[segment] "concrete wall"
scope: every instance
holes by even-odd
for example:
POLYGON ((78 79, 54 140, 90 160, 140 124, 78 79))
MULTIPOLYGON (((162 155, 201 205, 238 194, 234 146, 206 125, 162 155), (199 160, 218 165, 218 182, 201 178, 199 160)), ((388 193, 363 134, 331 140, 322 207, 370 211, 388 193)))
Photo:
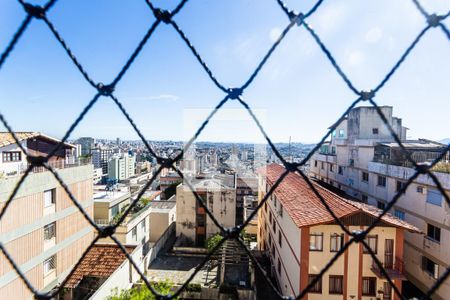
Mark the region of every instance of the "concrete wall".
MULTIPOLYGON (((93 238, 93 231, 91 227, 50 172, 31 173, 26 179, 8 208, 0 223, 0 240, 24 273, 29 273, 29 280, 40 290, 48 290, 63 280, 67 273, 78 260, 93 238), (56 226, 56 236, 51 244, 44 243, 43 226, 54 222, 56 226), (56 204, 44 208, 44 190, 55 189, 56 204), (47 274, 43 274, 43 262, 54 255, 56 256, 56 269, 47 274)), ((89 216, 93 216, 92 205, 92 165, 57 170, 73 195, 89 216)), ((16 292, 27 298, 29 294, 23 287, 23 283, 9 264, 3 254, 0 254, 0 298, 4 298, 16 292)), ((0 179, 0 210, 4 206, 6 201, 19 178, 0 179)))
MULTIPOLYGON (((343 175, 329 172, 329 162, 326 155, 315 154, 311 160, 310 175, 338 187, 349 195, 362 200, 364 195, 368 199, 368 203, 376 206, 380 203, 386 205, 396 194, 397 181, 406 182, 416 171, 411 168, 389 165, 372 161, 374 140, 371 136, 359 136, 352 141, 345 141, 339 144, 337 140, 333 142, 337 144, 337 153, 336 158, 337 164, 344 167, 343 175), (347 164, 353 148, 357 149, 358 155, 353 168, 347 164), (378 186, 377 182, 378 176, 386 176, 386 187, 378 186), (362 182, 362 171, 369 173, 369 182, 362 182), (320 169, 322 160, 325 164, 325 169, 320 169), (314 160, 319 162, 316 168, 314 160)), ((400 197, 390 213, 394 214, 396 211, 405 213, 405 220, 426 233, 428 224, 439 227, 441 231, 441 242, 432 241, 423 235, 405 233, 405 269, 407 273, 407 279, 423 290, 429 289, 436 280, 421 268, 421 259, 423 255, 439 264, 439 274, 450 266, 450 253, 446 250, 450 248, 450 209, 443 199, 441 207, 426 202, 428 189, 435 189, 435 184, 428 175, 420 175, 408 188, 404 195, 400 197), (418 188, 422 188, 423 192, 418 192, 418 188)), ((434 172, 436 177, 450 196, 450 174, 434 172)), ((436 293, 436 298, 444 299, 446 295, 450 294, 450 282, 445 282, 436 293)), ((396 122, 397 130, 401 127, 398 121, 394 117, 392 122, 396 122)), ((404 137, 405 132, 404 128, 400 128, 404 137)), ((372 126, 369 121, 367 131, 372 126)))

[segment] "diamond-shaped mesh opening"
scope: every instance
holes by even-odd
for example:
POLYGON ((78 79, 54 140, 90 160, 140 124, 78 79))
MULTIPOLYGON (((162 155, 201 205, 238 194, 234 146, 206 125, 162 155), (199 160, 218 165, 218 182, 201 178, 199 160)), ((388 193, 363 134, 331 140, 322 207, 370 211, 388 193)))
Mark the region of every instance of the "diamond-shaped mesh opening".
MULTIPOLYGON (((412 158, 410 161, 416 171, 406 182, 384 209, 381 215, 366 230, 358 232, 349 232, 317 190, 315 186, 301 169, 313 154, 324 142, 339 122, 335 122, 327 133, 304 160, 298 163, 287 162, 280 154, 244 99, 243 95, 247 87, 251 85, 266 63, 290 30, 305 30, 312 37, 331 65, 357 99, 343 113, 341 119, 354 107, 364 101, 377 109, 379 115, 400 147, 404 147, 399 137, 389 125, 375 100, 378 91, 383 88, 410 55, 415 47, 429 31, 435 29, 442 32, 445 39, 450 40, 450 33, 444 22, 450 13, 429 14, 417 0, 412 0, 413 4, 424 18, 423 28, 405 50, 382 80, 375 86, 368 90, 359 90, 344 71, 318 33, 308 24, 308 18, 319 10, 323 0, 319 0, 309 11, 299 12, 293 11, 280 0, 276 1, 288 20, 285 27, 281 31, 278 37, 245 82, 238 86, 227 87, 216 78, 213 72, 173 17, 184 8, 187 0, 183 0, 171 11, 157 8, 149 0, 145 1, 150 13, 156 17, 156 21, 151 25, 115 78, 110 82, 96 81, 71 50, 47 14, 58 1, 52 0, 41 6, 19 0, 27 15, 0 55, 0 71, 4 64, 14 62, 14 48, 26 32, 31 22, 42 22, 48 28, 55 40, 64 50, 80 74, 95 90, 95 94, 67 131, 59 145, 53 149, 46 158, 37 158, 27 155, 31 166, 26 170, 2 208, 0 215, 0 220, 4 217, 11 202, 19 190, 25 178, 35 168, 44 168, 51 172, 67 193, 74 204, 84 217, 99 234, 92 242, 90 247, 83 253, 83 257, 100 236, 111 238, 119 247, 151 292, 161 297, 153 287, 124 247, 113 234, 115 229, 121 224, 163 168, 172 168, 183 178, 184 174, 174 165, 183 158, 183 151, 170 158, 159 158, 114 93, 115 88, 134 62, 158 26, 167 26, 175 31, 190 49, 211 80, 225 95, 192 138, 185 146, 185 150, 191 146, 216 111, 220 109, 227 101, 234 100, 241 104, 249 112, 264 136, 271 149, 287 169, 273 184, 255 210, 243 224, 234 228, 223 228, 197 194, 196 199, 220 229, 223 238, 210 252, 185 283, 170 296, 163 298, 172 298, 178 296, 200 269, 222 249, 231 243, 239 243, 257 269, 266 279, 268 275, 262 268, 243 240, 238 237, 240 233, 261 208, 280 183, 289 173, 294 172, 302 177, 326 209, 334 218, 337 224, 351 237, 345 244, 296 298, 300 299, 308 293, 314 285, 352 243, 362 243, 398 296, 402 297, 381 263, 364 239, 398 200, 414 179, 421 175, 428 175, 442 194, 446 203, 450 206, 450 200, 435 174, 430 171, 450 150, 450 145, 429 165, 418 165, 412 158), (49 158, 54 156, 91 108, 99 100, 100 96, 110 98, 117 106, 150 152, 157 160, 160 166, 150 181, 126 210, 116 225, 100 228, 92 219, 73 195, 63 179, 52 166, 49 158)), ((0 250, 29 289, 38 299, 50 298, 60 292, 65 282, 49 293, 40 293, 26 277, 2 242, 0 250)), ((424 298, 430 298, 434 293, 450 275, 449 267, 427 292, 424 298)), ((9 132, 13 135, 18 146, 21 145, 3 114, 0 114, 0 120, 9 132)), ((268 279, 269 287, 274 287, 268 279)), ((22 146, 22 152, 27 153, 22 146)))

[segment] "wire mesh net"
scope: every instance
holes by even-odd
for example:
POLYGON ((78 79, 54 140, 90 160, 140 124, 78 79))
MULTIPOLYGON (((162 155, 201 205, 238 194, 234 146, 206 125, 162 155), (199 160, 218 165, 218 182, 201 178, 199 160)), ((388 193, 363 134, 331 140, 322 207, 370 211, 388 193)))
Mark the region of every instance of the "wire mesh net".
MULTIPOLYGON (((234 239, 239 243, 268 284, 280 298, 285 298, 276 288, 265 271, 239 235, 266 202, 284 178, 290 173, 296 173, 303 178, 326 209, 333 217, 342 230, 351 237, 324 267, 295 298, 300 299, 308 293, 352 243, 362 243, 396 294, 403 300, 401 293, 365 239, 372 229, 379 224, 381 218, 390 210, 412 182, 421 175, 425 174, 429 176, 450 206, 450 199, 435 174, 429 170, 445 157, 450 149, 448 145, 431 164, 421 164, 414 161, 400 139, 375 101, 376 95, 390 79, 427 32, 433 29, 441 30, 446 38, 450 41, 450 32, 443 22, 450 14, 438 15, 428 13, 417 0, 411 0, 424 18, 424 27, 376 87, 369 91, 359 90, 341 68, 321 38, 307 22, 308 18, 320 9, 323 0, 319 0, 309 11, 299 13, 292 10, 281 0, 277 0, 278 5, 288 19, 288 23, 278 38, 268 50, 246 81, 239 87, 227 87, 220 83, 189 39, 173 18, 182 11, 188 0, 183 0, 171 11, 161 9, 154 6, 151 1, 145 0, 149 10, 156 18, 129 58, 111 83, 107 84, 95 81, 88 73, 64 40, 52 22, 47 16, 47 12, 56 4, 57 0, 51 0, 41 7, 19 0, 27 15, 0 56, 0 71, 14 50, 15 46, 26 31, 31 22, 44 22, 55 39, 65 51, 82 76, 96 91, 95 95, 84 108, 66 132, 61 141, 46 157, 37 157, 29 154, 19 140, 1 112, 0 120, 13 137, 18 146, 26 154, 29 164, 0 212, 0 221, 5 214, 24 181, 35 167, 44 168, 50 172, 64 189, 73 203, 89 223, 98 233, 82 255, 83 258, 100 238, 109 237, 115 242, 139 274, 141 279, 157 298, 171 299, 178 296, 220 247, 229 239, 234 239), (243 223, 233 228, 225 228, 220 224, 191 184, 186 180, 187 185, 194 195, 198 203, 219 229, 224 238, 209 252, 201 263, 183 284, 172 295, 161 295, 154 288, 121 243, 113 234, 164 168, 173 169, 183 179, 185 174, 175 165, 192 145, 211 119, 227 102, 232 100, 239 102, 249 114, 263 135, 272 151, 282 163, 286 170, 271 187, 264 196, 256 208, 243 223), (296 26, 305 30, 310 34, 334 69, 347 86, 356 95, 354 101, 302 161, 294 163, 287 161, 279 152, 251 108, 241 95, 252 83, 289 31, 293 30, 296 26), (416 171, 388 203, 373 223, 364 230, 357 232, 350 232, 328 205, 309 178, 301 169, 332 133, 338 125, 354 107, 363 102, 368 103, 375 108, 377 113, 416 171), (210 113, 192 137, 185 145, 183 150, 173 157, 167 158, 158 156, 114 93, 115 88, 138 56, 145 45, 159 26, 170 26, 186 44, 216 87, 224 93, 224 97, 210 113), (98 226, 73 195, 67 185, 48 161, 60 149, 80 122, 101 97, 109 98, 115 103, 142 141, 149 152, 155 157, 159 167, 135 199, 114 225, 98 226)), ((49 299, 57 295, 81 261, 80 259, 65 280, 55 289, 46 293, 41 292, 28 280, 4 245, 0 242, 0 248, 6 258, 31 292, 39 299, 49 299)), ((423 298, 429 299, 450 275, 449 267, 443 273, 426 292, 423 298)))

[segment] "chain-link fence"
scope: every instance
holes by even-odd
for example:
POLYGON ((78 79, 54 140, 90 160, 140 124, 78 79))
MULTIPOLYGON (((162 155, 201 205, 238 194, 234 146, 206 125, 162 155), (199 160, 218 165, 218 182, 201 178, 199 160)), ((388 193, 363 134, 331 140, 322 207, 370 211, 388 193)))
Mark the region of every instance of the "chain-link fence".
MULTIPOLYGON (((45 157, 38 157, 30 155, 19 141, 4 116, 0 112, 0 120, 14 138, 18 146, 25 153, 30 164, 16 185, 0 213, 1 220, 27 176, 31 173, 34 167, 42 167, 50 171, 69 196, 71 200, 89 223, 98 233, 87 249, 83 253, 82 258, 100 238, 109 237, 117 244, 134 267, 147 287, 160 299, 170 299, 178 296, 205 264, 227 239, 235 239, 243 248, 267 282, 282 299, 283 297, 277 290, 256 258, 239 237, 240 233, 264 204, 288 173, 296 172, 304 179, 327 210, 332 215, 343 231, 351 237, 318 274, 295 299, 300 299, 307 294, 333 264, 348 248, 353 243, 362 243, 398 296, 404 298, 379 260, 364 239, 379 222, 381 218, 390 210, 412 182, 421 174, 428 174, 450 207, 450 200, 436 176, 429 170, 450 151, 449 145, 432 164, 420 164, 413 160, 376 102, 375 97, 409 55, 412 50, 430 30, 441 30, 446 38, 450 41, 450 32, 443 22, 450 15, 450 11, 444 15, 429 14, 417 0, 411 0, 424 18, 424 27, 379 84, 369 91, 360 91, 343 71, 320 37, 306 21, 320 8, 323 0, 319 0, 309 11, 297 13, 287 7, 282 0, 276 1, 288 19, 288 24, 264 56, 248 79, 239 87, 227 87, 220 83, 189 39, 174 19, 188 1, 182 0, 174 10, 170 11, 155 7, 150 0, 145 0, 149 10, 156 18, 125 64, 112 82, 108 84, 95 81, 88 73, 64 40, 52 22, 47 16, 47 12, 56 4, 57 0, 51 0, 43 6, 37 6, 19 0, 27 15, 0 56, 0 70, 11 55, 15 46, 26 31, 31 22, 44 22, 48 28, 85 79, 95 90, 95 95, 85 107, 67 131, 59 144, 45 157), (270 147, 286 169, 266 194, 253 213, 241 224, 233 228, 225 228, 219 223, 187 179, 185 182, 194 195, 199 204, 219 229, 224 237, 208 254, 202 262, 182 285, 171 295, 160 295, 140 270, 124 247, 113 234, 155 179, 164 168, 171 168, 183 178, 183 173, 175 164, 183 158, 183 153, 192 145, 211 119, 227 102, 234 100, 239 102, 247 111, 258 127, 270 147), (356 98, 307 156, 299 163, 288 162, 279 152, 242 96, 243 92, 248 88, 290 30, 299 30, 303 27, 313 38, 325 56, 356 98), (359 232, 350 232, 339 219, 319 193, 314 185, 301 169, 331 134, 353 107, 364 102, 373 106, 392 136, 404 152, 408 160, 415 167, 415 172, 387 205, 377 219, 366 230, 359 232), (114 93, 115 89, 158 26, 171 26, 186 44, 211 80, 225 95, 200 126, 194 135, 185 145, 184 149, 174 157, 164 158, 157 155, 114 93), (102 227, 98 226, 72 194, 68 187, 48 161, 63 145, 80 122, 101 97, 110 98, 118 107, 151 154, 156 158, 159 167, 151 179, 140 192, 138 196, 125 211, 116 224, 102 227)), ((43 293, 36 289, 22 272, 4 245, 0 243, 0 249, 25 284, 38 299, 47 299, 56 296, 79 264, 80 260, 59 287, 47 293, 43 293)), ((442 275, 425 294, 424 299, 430 298, 440 286, 450 275, 450 267, 442 275)))

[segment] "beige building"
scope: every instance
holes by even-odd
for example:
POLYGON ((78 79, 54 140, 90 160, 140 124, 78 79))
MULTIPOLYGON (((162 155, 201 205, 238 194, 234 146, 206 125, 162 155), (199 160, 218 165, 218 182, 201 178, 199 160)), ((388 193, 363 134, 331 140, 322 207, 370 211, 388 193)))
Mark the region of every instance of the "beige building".
POLYGON ((117 156, 112 156, 108 162, 107 168, 108 170, 108 179, 113 180, 120 181, 125 180, 135 175, 136 159, 135 155, 130 155, 122 153, 121 155, 117 156))
MULTIPOLYGON (((33 169, 20 188, 0 221, 0 241, 32 285, 37 289, 44 292, 49 291, 64 279, 93 239, 93 229, 89 224, 51 173, 41 167, 33 169)), ((88 161, 80 161, 72 156, 74 146, 66 144, 50 159, 49 164, 53 166, 71 191, 73 195, 87 214, 93 217, 92 189, 93 165, 88 161)), ((4 208, 6 202, 27 166, 26 156, 15 143, 10 133, 0 133, 0 150, 1 154, 0 173, 0 209, 4 208)), ((33 296, 0 251, 0 299, 29 299, 33 296)), ((32 155, 40 156, 47 155, 60 141, 36 132, 17 132, 16 134, 22 145, 32 155)))
POLYGON ((150 221, 150 242, 154 243, 158 240, 172 223, 176 221, 176 197, 174 194, 169 200, 157 201, 152 201, 150 204, 151 208, 150 221))
MULTIPOLYGON (((393 139, 373 108, 361 107, 351 111, 346 120, 339 124, 330 141, 321 148, 310 160, 310 176, 328 184, 363 202, 382 208, 389 202, 415 172, 405 157, 403 151, 393 139)), ((405 234, 405 273, 408 280, 423 291, 428 290, 450 265, 450 208, 445 202, 444 198, 436 188, 435 183, 426 175, 419 175, 395 204, 391 212, 396 216, 412 224, 421 230, 426 235, 405 234)), ((387 115, 391 125, 396 129, 406 149, 416 162, 428 162, 433 160, 445 149, 445 145, 423 139, 415 140, 406 140, 399 119, 392 117, 392 107, 383 107, 383 112, 387 115)), ((450 175, 447 168, 436 168, 434 173, 450 196, 450 175)), ((438 299, 446 299, 450 292, 450 281, 446 280, 434 295, 438 299)), ((449 166, 448 160, 440 163, 441 167, 449 166)))
MULTIPOLYGON (((176 195, 176 232, 177 236, 182 235, 194 244, 198 246, 204 246, 206 239, 212 235, 220 232, 220 229, 214 224, 212 220, 206 213, 205 209, 200 206, 193 193, 187 185, 183 183, 177 186, 176 195)), ((196 179, 192 184, 195 190, 221 225, 225 227, 234 227, 236 219, 236 196, 235 189, 225 185, 218 179, 196 179)))
MULTIPOLYGON (((290 173, 284 179, 259 212, 258 248, 266 253, 270 258, 273 276, 277 279, 279 289, 284 296, 298 295, 315 277, 350 238, 340 227, 306 182, 298 174, 290 173)), ((398 299, 390 286, 363 245, 353 243, 337 260, 307 295, 302 299, 354 299, 358 300, 381 299, 398 299)), ((395 285, 401 290, 404 277, 403 269, 404 251, 404 235, 406 231, 419 236, 418 229, 411 225, 387 213, 365 239, 393 280, 395 285)), ((340 197, 320 185, 313 183, 320 194, 339 219, 351 233, 363 230, 375 221, 381 211, 369 205, 340 197)), ((260 201, 285 170, 281 165, 272 164, 260 172, 259 195, 260 201)))

